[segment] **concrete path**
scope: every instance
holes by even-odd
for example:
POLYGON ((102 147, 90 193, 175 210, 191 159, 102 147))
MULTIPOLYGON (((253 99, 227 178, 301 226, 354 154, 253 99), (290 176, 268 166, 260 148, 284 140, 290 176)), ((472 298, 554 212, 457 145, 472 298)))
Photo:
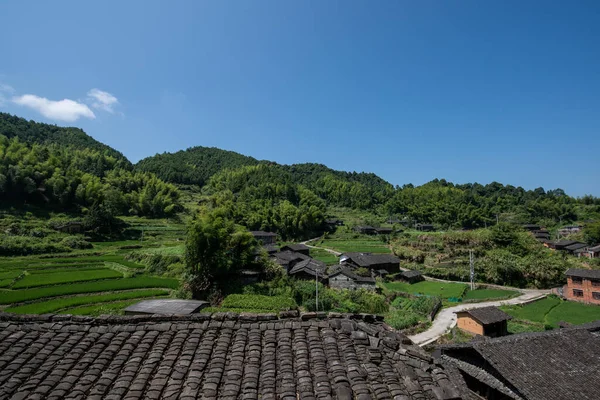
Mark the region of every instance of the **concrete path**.
POLYGON ((455 312, 470 309, 491 306, 512 305, 523 304, 537 300, 544 297, 550 293, 550 290, 535 290, 521 289, 522 295, 511 299, 476 303, 468 303, 462 304, 452 307, 441 309, 437 315, 430 328, 426 331, 409 337, 416 345, 423 346, 429 344, 435 341, 455 326, 457 320, 455 312))

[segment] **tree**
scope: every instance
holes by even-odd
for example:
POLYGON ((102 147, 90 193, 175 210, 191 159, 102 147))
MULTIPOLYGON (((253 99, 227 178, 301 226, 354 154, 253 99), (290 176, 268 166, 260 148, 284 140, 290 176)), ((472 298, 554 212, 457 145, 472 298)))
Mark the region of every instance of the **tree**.
POLYGON ((214 285, 219 286, 233 278, 237 278, 241 269, 256 266, 255 257, 257 244, 252 235, 244 228, 234 224, 226 215, 222 209, 205 211, 192 222, 188 229, 185 258, 187 271, 189 275, 188 283, 194 298, 202 297, 210 287, 214 285))
POLYGON ((585 227, 584 232, 585 239, 588 243, 589 244, 595 244, 600 243, 600 221, 592 223, 591 223, 585 227))

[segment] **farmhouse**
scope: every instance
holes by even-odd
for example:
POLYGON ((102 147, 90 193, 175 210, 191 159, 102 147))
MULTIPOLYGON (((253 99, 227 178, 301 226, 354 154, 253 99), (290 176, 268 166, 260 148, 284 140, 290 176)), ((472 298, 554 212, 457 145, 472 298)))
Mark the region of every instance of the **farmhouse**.
POLYGON ((84 228, 83 223, 78 221, 70 221, 56 228, 56 230, 57 230, 64 233, 79 233, 83 232, 84 228))
POLYGON ((277 234, 269 232, 259 231, 250 231, 250 232, 256 240, 260 242, 264 245, 275 244, 277 238, 277 234))
POLYGON ((151 315, 155 314, 168 315, 186 315, 199 312, 203 308, 209 306, 209 303, 205 301, 172 299, 155 299, 151 300, 144 300, 127 307, 124 310, 125 314, 130 315, 151 315))
POLYGON ((377 230, 375 227, 369 226, 357 226, 353 229, 357 232, 363 234, 372 235, 377 234, 377 230))
POLYGON ((580 257, 595 258, 600 258, 600 245, 596 245, 591 247, 583 249, 575 250, 574 254, 580 257))
POLYGON ((567 235, 580 232, 582 228, 580 225, 573 225, 569 226, 566 226, 560 229, 558 232, 560 235, 567 236, 567 235))
POLYGON ((588 245, 584 243, 578 242, 575 243, 565 247, 564 250, 574 255, 577 250, 587 249, 588 247, 588 245))
POLYGON ((496 307, 485 307, 483 308, 477 308, 466 310, 456 312, 457 316, 457 324, 458 328, 473 334, 491 337, 503 336, 507 334, 507 321, 513 318, 496 307))
POLYGON ((344 222, 342 220, 338 219, 327 219, 326 218, 325 223, 328 227, 333 229, 334 228, 338 226, 343 226, 344 224, 344 222))
POLYGON ((550 232, 546 230, 539 230, 533 232, 534 237, 538 240, 550 240, 550 232))
POLYGON ((309 247, 303 244, 290 244, 285 246, 281 247, 281 251, 285 251, 289 250, 290 251, 295 252, 309 256, 310 251, 309 247))
POLYGON ((380 227, 376 229, 377 234, 384 234, 388 235, 393 233, 393 229, 392 228, 380 227))
POLYGON ((412 284, 424 280, 423 274, 419 271, 415 270, 411 270, 407 271, 404 271, 396 275, 396 280, 402 280, 412 284))
POLYGON ((567 284, 565 288, 563 288, 563 295, 569 300, 573 300, 587 303, 600 304, 600 270, 574 269, 572 268, 567 270, 566 274, 567 278, 567 284))
POLYGON ((348 252, 350 253, 345 253, 340 256, 340 264, 346 264, 356 268, 368 268, 372 270, 378 270, 383 269, 391 273, 398 272, 400 260, 396 257, 390 254, 376 254, 368 253, 348 252))
POLYGON ((538 231, 542 228, 538 225, 534 224, 523 224, 522 227, 525 230, 533 232, 534 231, 538 231))
POLYGON ((278 264, 282 266, 288 272, 295 264, 299 262, 311 258, 303 254, 290 251, 283 251, 272 254, 271 258, 278 264))
POLYGON ((268 245, 263 245, 262 248, 270 255, 277 253, 279 250, 279 249, 276 245, 270 244, 268 245))
POLYGON ((597 351, 600 347, 600 321, 590 324, 542 332, 517 334, 493 339, 474 341, 463 344, 441 346, 435 350, 434 356, 445 368, 456 367, 464 379, 468 388, 476 399, 514 399, 537 400, 562 399, 598 399, 598 382, 600 367, 600 358, 597 351))
POLYGON ((570 246, 579 242, 573 240, 569 240, 564 239, 560 240, 552 241, 546 243, 545 246, 551 249, 558 250, 565 250, 567 246, 570 246))
POLYGON ((293 311, 276 314, 227 313, 201 314, 186 316, 115 316, 95 318, 64 315, 49 315, 41 316, 0 314, 0 360, 1 398, 30 398, 45 399, 74 398, 105 399, 190 399, 297 400, 335 399, 339 400, 398 399, 447 400, 467 398, 466 386, 455 367, 446 368, 433 362, 431 357, 402 334, 391 329, 374 315, 360 314, 351 315, 316 313, 299 314, 293 311))
POLYGON ((322 282, 324 282, 327 280, 326 269, 326 264, 320 261, 310 258, 308 258, 297 263, 289 270, 288 274, 293 277, 304 280, 313 280, 317 279, 322 282))
POLYGON ((416 224, 415 228, 418 230, 423 231, 435 231, 435 229, 434 225, 430 224, 426 224, 418 223, 420 224, 416 224))
POLYGON ((333 288, 344 289, 359 289, 376 290, 376 282, 374 278, 360 276, 353 272, 352 269, 342 266, 337 266, 329 273, 329 286, 333 288))

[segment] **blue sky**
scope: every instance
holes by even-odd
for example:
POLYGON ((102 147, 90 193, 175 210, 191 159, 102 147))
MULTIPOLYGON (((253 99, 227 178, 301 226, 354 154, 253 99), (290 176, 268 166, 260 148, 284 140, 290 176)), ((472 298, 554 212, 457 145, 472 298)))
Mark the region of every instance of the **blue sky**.
POLYGON ((318 162, 340 170, 374 172, 394 184, 421 184, 438 177, 459 183, 496 181, 528 188, 564 188, 570 195, 600 194, 600 4, 596 1, 321 1, 75 1, 29 2, 12 0, 0 3, 0 110, 39 121, 80 127, 97 139, 120 150, 133 161, 164 151, 175 151, 196 145, 213 146, 283 163, 318 162))

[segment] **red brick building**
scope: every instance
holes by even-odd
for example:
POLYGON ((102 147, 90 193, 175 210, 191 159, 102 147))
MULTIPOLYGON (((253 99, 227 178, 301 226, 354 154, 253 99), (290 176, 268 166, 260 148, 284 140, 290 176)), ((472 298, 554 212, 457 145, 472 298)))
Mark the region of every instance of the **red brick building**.
POLYGON ((566 272, 567 278, 567 284, 563 290, 563 294, 567 299, 571 300, 600 305, 600 270, 575 269, 571 268, 566 272))

